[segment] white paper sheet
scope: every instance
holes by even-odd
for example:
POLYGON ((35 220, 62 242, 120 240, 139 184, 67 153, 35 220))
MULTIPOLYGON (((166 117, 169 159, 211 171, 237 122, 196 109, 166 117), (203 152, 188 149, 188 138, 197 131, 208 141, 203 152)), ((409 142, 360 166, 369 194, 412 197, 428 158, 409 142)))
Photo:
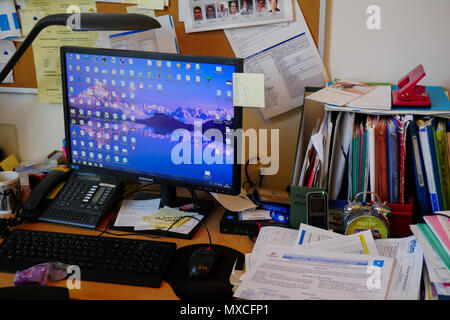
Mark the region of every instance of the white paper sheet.
POLYGON ((305 249, 300 246, 292 247, 269 247, 263 248, 260 252, 260 257, 250 271, 246 273, 235 293, 234 297, 252 300, 276 300, 323 299, 348 300, 352 299, 361 300, 375 300, 386 299, 387 295, 389 282, 395 261, 393 258, 370 255, 363 255, 336 253, 305 249))
POLYGON ((376 86, 374 90, 346 104, 346 108, 364 109, 368 108, 371 109, 386 110, 390 110, 392 105, 391 100, 391 86, 376 86))
POLYGON ((352 130, 348 128, 353 128, 355 114, 351 112, 339 113, 336 123, 333 145, 333 148, 330 163, 330 175, 329 180, 328 193, 331 200, 336 200, 341 189, 345 167, 345 163, 349 154, 349 149, 352 137, 352 130))
POLYGON ((178 48, 175 30, 173 25, 172 18, 169 14, 164 16, 160 16, 155 19, 161 24, 161 28, 150 30, 140 30, 121 32, 122 31, 114 32, 108 32, 106 33, 110 43, 109 47, 117 49, 147 51, 173 53, 178 53, 178 48))
POLYGON ((391 257, 396 259, 396 265, 395 265, 390 285, 388 299, 393 300, 417 300, 420 295, 420 289, 422 272, 423 258, 423 252, 414 236, 397 239, 394 238, 388 239, 379 239, 375 241, 377 249, 380 255, 386 257, 391 257))
POLYGON ((267 246, 271 246, 275 245, 282 246, 293 246, 295 243, 295 239, 297 234, 297 230, 282 227, 266 226, 262 227, 255 242, 252 252, 252 254, 257 253, 267 246))
POLYGON ((244 59, 244 71, 250 73, 265 73, 265 108, 260 110, 266 120, 303 105, 303 99, 306 86, 324 86, 328 80, 328 76, 298 3, 295 2, 295 21, 290 23, 286 26, 274 25, 230 29, 224 30, 236 56, 244 59))
MULTIPOLYGON (((16 49, 13 42, 9 40, 0 40, 0 70, 3 69, 6 64, 10 59, 13 55, 15 53, 16 49)), ((13 83, 14 81, 13 75, 13 71, 11 71, 4 80, 3 83, 13 83)))
POLYGON ((344 237, 344 235, 329 231, 319 228, 305 224, 301 223, 296 237, 295 244, 300 245, 312 243, 341 237, 344 237))
POLYGON ((351 253, 358 254, 379 255, 370 229, 362 232, 342 237, 301 245, 302 248, 309 249, 316 249, 338 253, 351 253))
POLYGON ((120 227, 133 227, 144 224, 143 217, 150 215, 155 212, 159 210, 160 203, 160 199, 140 200, 123 200, 122 204, 115 222, 113 226, 120 227))
POLYGON ((332 105, 340 106, 344 106, 354 101, 360 99, 364 96, 375 90, 377 88, 374 86, 370 86, 363 83, 345 80, 340 80, 332 83, 326 87, 308 96, 307 99, 313 100, 319 102, 332 105))

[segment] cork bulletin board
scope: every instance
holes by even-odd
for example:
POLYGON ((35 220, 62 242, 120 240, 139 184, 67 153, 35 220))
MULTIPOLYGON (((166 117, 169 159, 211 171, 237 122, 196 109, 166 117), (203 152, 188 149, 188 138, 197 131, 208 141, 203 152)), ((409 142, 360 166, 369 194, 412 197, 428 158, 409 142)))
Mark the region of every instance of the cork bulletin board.
MULTIPOLYGON (((179 22, 178 15, 178 0, 169 0, 169 6, 163 10, 155 10, 156 16, 171 14, 173 19, 178 42, 179 50, 181 54, 207 55, 212 56, 235 57, 232 49, 223 31, 219 30, 193 33, 189 34, 185 33, 184 22, 179 22)), ((0 86, 9 87, 32 88, 37 88, 34 59, 32 47, 29 47, 14 69, 14 83, 10 84, 3 84, 0 86)), ((320 0, 293 0, 298 2, 317 46, 319 25, 319 12, 320 0)), ((101 2, 97 2, 97 12, 122 13, 126 13, 126 7, 134 4, 128 4, 101 2)), ((15 44, 17 48, 21 44, 17 42, 15 44)))

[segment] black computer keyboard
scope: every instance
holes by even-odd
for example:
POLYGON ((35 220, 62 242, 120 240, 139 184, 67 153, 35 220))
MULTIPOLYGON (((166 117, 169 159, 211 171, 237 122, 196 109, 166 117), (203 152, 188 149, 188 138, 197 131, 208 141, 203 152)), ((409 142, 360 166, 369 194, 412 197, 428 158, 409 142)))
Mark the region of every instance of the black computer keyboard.
POLYGON ((40 263, 53 261, 80 266, 82 280, 120 284, 153 287, 159 287, 162 281, 176 248, 175 243, 146 240, 138 240, 122 238, 104 237, 15 229, 8 236, 0 245, 0 271, 7 272, 14 272, 25 269, 40 263))

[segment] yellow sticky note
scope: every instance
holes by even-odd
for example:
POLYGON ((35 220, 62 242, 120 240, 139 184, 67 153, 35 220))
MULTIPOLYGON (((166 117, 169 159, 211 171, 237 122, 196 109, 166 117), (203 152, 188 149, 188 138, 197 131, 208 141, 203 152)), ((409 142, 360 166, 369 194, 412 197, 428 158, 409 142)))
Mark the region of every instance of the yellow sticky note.
POLYGON ((5 171, 11 171, 19 165, 19 162, 17 158, 14 154, 12 154, 9 156, 1 162, 0 163, 0 167, 5 171))
POLYGON ((233 73, 233 102, 234 106, 251 107, 265 107, 264 82, 264 74, 242 73, 233 73))

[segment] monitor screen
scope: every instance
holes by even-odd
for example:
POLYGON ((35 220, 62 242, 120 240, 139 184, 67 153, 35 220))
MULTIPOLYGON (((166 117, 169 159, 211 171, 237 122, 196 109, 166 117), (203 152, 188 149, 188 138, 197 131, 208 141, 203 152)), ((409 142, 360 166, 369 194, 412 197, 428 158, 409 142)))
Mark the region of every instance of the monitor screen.
POLYGON ((66 147, 69 164, 72 168, 111 173, 141 180, 190 187, 201 190, 235 194, 240 190, 240 169, 236 162, 236 145, 233 135, 235 129, 241 128, 241 108, 233 106, 233 73, 242 72, 242 63, 240 59, 208 57, 89 48, 63 47, 61 51, 66 130, 66 147))

